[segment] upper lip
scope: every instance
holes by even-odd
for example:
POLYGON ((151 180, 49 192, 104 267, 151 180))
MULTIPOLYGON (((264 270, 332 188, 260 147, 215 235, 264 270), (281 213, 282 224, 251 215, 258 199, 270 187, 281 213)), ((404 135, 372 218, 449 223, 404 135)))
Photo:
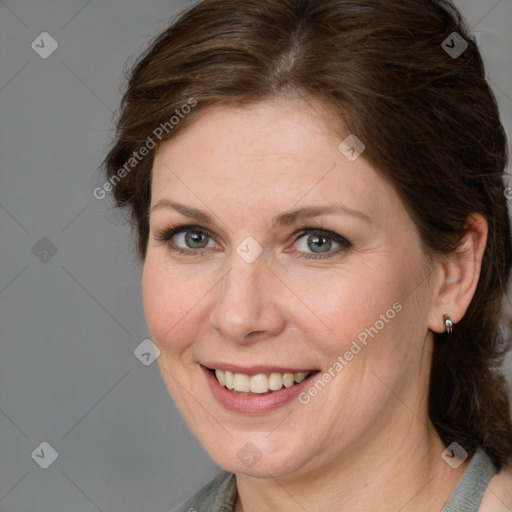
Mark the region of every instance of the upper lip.
POLYGON ((254 375, 262 373, 268 374, 273 373, 288 373, 311 372, 318 371, 310 368, 288 367, 284 367, 272 365, 263 365, 241 366, 233 364, 220 362, 206 362, 201 365, 210 370, 217 369, 225 371, 229 371, 233 373, 237 373, 249 375, 254 375))

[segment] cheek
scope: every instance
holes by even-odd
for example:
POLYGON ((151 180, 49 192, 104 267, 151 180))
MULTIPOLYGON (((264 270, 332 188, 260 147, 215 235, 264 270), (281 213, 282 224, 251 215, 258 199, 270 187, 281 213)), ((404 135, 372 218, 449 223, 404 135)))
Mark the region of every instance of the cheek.
POLYGON ((402 296, 400 283, 395 280, 389 270, 381 268, 366 268, 344 274, 332 276, 321 281, 315 280, 315 285, 301 290, 302 295, 307 299, 303 302, 314 305, 311 309, 317 314, 323 325, 323 330, 327 335, 323 342, 331 356, 339 355, 350 349, 353 341, 358 340, 360 347, 365 346, 365 342, 384 332, 389 331, 392 324, 399 322, 402 308, 400 301, 402 296))
POLYGON ((189 338, 194 337, 190 326, 199 324, 198 315, 200 311, 200 302, 205 293, 204 286, 200 286, 198 282, 185 277, 183 272, 168 268, 154 257, 148 254, 143 268, 142 290, 144 311, 147 325, 154 343, 163 351, 177 351, 189 344, 189 338))
MULTIPOLYGON (((408 268, 404 261, 404 265, 398 265, 361 277, 355 282, 351 293, 347 292, 344 296, 344 304, 339 304, 344 311, 342 317, 347 323, 340 323, 340 344, 337 350, 343 350, 343 357, 355 371, 372 369, 390 384, 397 381, 407 372, 406 368, 414 368, 419 371, 418 365, 424 356, 423 343, 427 330, 428 297, 420 284, 424 276, 421 267, 410 264, 408 268)), ((377 385, 373 376, 369 376, 369 384, 377 385)))
MULTIPOLYGON (((334 361, 341 355, 362 359, 371 354, 377 355, 398 349, 412 309, 404 304, 404 299, 408 294, 418 270, 405 262, 384 260, 375 256, 371 262, 366 260, 365 264, 356 264, 330 271, 302 267, 283 272, 278 280, 270 274, 261 278, 269 278, 268 286, 259 299, 268 305, 273 304, 287 319, 288 323, 303 333, 304 340, 310 339, 319 351, 324 353, 326 359, 334 361)), ((153 342, 163 351, 170 353, 183 351, 200 338, 200 329, 208 329, 208 315, 215 306, 216 284, 220 276, 219 271, 207 266, 199 270, 196 265, 172 265, 160 254, 149 249, 143 269, 143 301, 146 320, 153 342)), ((307 350, 307 346, 295 348, 307 350)))

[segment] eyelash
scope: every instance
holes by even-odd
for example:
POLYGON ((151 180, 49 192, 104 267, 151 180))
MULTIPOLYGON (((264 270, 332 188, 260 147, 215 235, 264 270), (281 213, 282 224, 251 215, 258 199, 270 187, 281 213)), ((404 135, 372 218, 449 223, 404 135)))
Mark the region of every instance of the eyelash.
MULTIPOLYGON (((167 243, 170 250, 180 255, 187 256, 200 256, 209 249, 184 249, 173 245, 169 243, 174 235, 188 231, 200 233, 207 236, 211 239, 214 239, 212 232, 205 228, 193 225, 183 225, 171 226, 163 229, 155 234, 155 238, 158 242, 167 243)), ((353 244, 345 238, 333 232, 315 228, 304 228, 293 234, 293 244, 306 235, 320 235, 337 243, 340 247, 332 251, 315 255, 312 253, 305 253, 309 256, 299 256, 300 258, 309 259, 322 259, 331 257, 340 252, 351 248, 353 244)))

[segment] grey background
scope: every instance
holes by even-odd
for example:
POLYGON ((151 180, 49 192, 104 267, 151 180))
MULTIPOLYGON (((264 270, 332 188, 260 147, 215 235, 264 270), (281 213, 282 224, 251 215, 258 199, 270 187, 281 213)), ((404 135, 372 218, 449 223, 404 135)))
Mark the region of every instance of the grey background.
MULTIPOLYGON (((106 201, 95 200, 91 190, 100 183, 97 170, 111 138, 111 117, 119 103, 123 69, 168 23, 168 19, 191 2, 172 0, 37 0, 0 0, 0 473, 0 512, 52 511, 100 512, 168 511, 176 507, 219 470, 193 438, 170 399, 155 363, 145 367, 134 355, 135 348, 148 336, 141 305, 140 268, 136 265, 129 231, 106 201), (30 44, 46 31, 59 43, 56 51, 44 60, 30 44), (30 455, 45 441, 57 451, 59 457, 45 470, 35 462, 50 459, 48 448, 39 459, 30 455)), ((512 4, 510 0, 461 0, 457 1, 479 43, 508 133, 512 140, 512 4)))

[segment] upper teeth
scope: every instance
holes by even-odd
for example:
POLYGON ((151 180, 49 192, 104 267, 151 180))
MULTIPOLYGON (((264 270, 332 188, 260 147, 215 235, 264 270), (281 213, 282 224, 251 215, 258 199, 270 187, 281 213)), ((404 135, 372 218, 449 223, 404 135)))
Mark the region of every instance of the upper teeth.
POLYGON ((284 386, 288 388, 292 386, 296 383, 302 382, 311 372, 286 373, 279 373, 275 372, 268 375, 263 373, 253 375, 249 375, 216 369, 215 374, 220 384, 231 390, 242 392, 265 393, 270 390, 275 391, 279 390, 284 386))

